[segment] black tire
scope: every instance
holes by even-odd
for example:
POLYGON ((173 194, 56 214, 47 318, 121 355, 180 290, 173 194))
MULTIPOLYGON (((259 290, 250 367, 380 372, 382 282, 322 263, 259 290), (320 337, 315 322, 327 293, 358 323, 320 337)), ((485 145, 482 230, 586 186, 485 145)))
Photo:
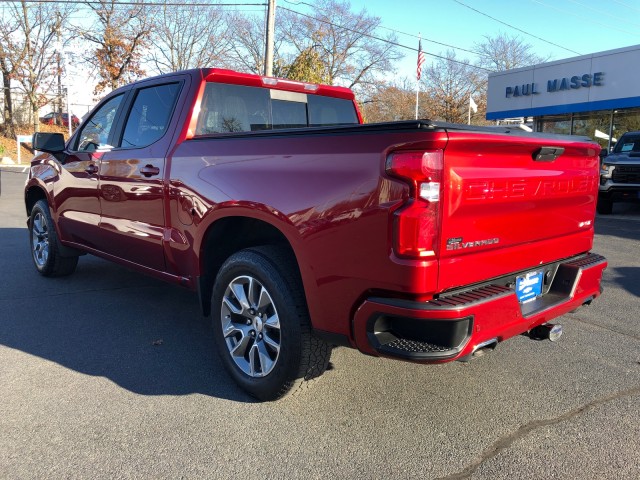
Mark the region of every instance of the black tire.
POLYGON ((332 348, 313 334, 300 277, 293 257, 287 249, 274 246, 265 246, 243 250, 234 254, 225 261, 217 276, 213 291, 212 306, 214 337, 222 362, 229 373, 242 389, 259 400, 268 401, 275 400, 297 392, 311 380, 318 377, 327 369, 332 348))
POLYGON ((44 200, 39 200, 34 206, 31 212, 28 225, 29 229, 29 237, 32 257, 35 267, 41 275, 48 277, 64 276, 69 275, 75 271, 78 261, 78 256, 70 256, 65 257, 61 255, 56 230, 50 213, 48 203, 44 200))
POLYGON ((599 196, 597 203, 597 208, 596 208, 598 213, 604 215, 608 215, 612 213, 613 204, 613 200, 607 197, 599 196))

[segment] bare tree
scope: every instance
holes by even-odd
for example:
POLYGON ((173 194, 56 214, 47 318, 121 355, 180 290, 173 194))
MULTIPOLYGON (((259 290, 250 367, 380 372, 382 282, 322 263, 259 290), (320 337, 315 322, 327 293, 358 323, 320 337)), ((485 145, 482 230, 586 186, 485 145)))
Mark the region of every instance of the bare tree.
POLYGON ((449 122, 466 123, 470 96, 478 91, 478 87, 485 75, 480 73, 465 60, 457 61, 454 51, 448 51, 443 59, 437 60, 428 67, 424 76, 433 110, 433 119, 449 122))
POLYGON ((187 6, 165 5, 158 8, 154 20, 156 24, 151 39, 151 43, 154 47, 151 53, 151 59, 158 73, 164 73, 187 69, 214 66, 227 66, 229 62, 228 57, 231 47, 231 36, 229 20, 221 8, 214 5, 206 6, 187 6))
MULTIPOLYGON (((492 71, 501 71, 524 67, 548 61, 550 56, 542 57, 533 52, 533 47, 518 36, 512 36, 501 32, 494 36, 486 35, 483 41, 475 44, 475 49, 479 55, 479 59, 475 65, 482 68, 492 71)), ((479 112, 486 112, 487 91, 488 83, 488 74, 477 75, 476 90, 477 94, 475 98, 478 105, 479 112)), ((477 115, 476 118, 481 124, 484 120, 484 115, 477 115)))
MULTIPOLYGON (((369 85, 376 85, 380 83, 379 76, 388 74, 394 63, 403 56, 393 43, 378 40, 370 36, 381 23, 381 19, 371 15, 364 9, 359 12, 352 11, 349 1, 331 0, 320 0, 315 3, 314 15, 305 16, 290 10, 281 9, 276 26, 279 35, 293 50, 289 55, 289 64, 302 53, 314 49, 325 66, 328 83, 339 83, 357 89, 369 85)), ((395 40, 391 34, 386 40, 395 40)))
POLYGON ((0 19, 0 72, 2 76, 3 100, 3 117, 4 121, 1 127, 2 133, 9 138, 15 136, 12 99, 11 92, 11 79, 15 76, 17 68, 16 66, 20 64, 22 60, 21 56, 15 54, 22 53, 22 49, 18 48, 14 39, 19 27, 17 20, 14 15, 8 16, 3 15, 0 19))
MULTIPOLYGON (((233 68, 242 71, 258 74, 264 74, 265 42, 265 20, 264 16, 251 15, 247 16, 238 13, 230 17, 229 21, 233 26, 233 40, 231 45, 230 58, 233 68)), ((282 40, 280 36, 276 34, 274 49, 274 76, 281 76, 282 68, 281 70, 282 62, 279 53, 282 40)))
MULTIPOLYGON (((2 30, 0 34, 2 38, 2 46, 0 52, 0 65, 3 75, 3 88, 10 88, 11 79, 16 81, 28 100, 33 121, 34 130, 39 131, 39 109, 55 97, 46 94, 52 90, 58 72, 57 68, 56 45, 62 22, 67 19, 72 10, 70 5, 59 6, 51 3, 34 3, 22 1, 9 3, 6 8, 12 18, 8 20, 3 16, 2 30)), ((12 112, 6 112, 13 107, 10 98, 9 103, 5 105, 5 123, 7 114, 12 124, 12 112)), ((7 93, 5 89, 5 102, 7 93)))
POLYGON ((78 29, 81 37, 95 45, 95 49, 88 52, 84 59, 95 69, 98 80, 94 93, 98 94, 106 90, 112 90, 144 75, 141 63, 143 53, 148 44, 151 31, 151 24, 144 4, 130 2, 126 4, 121 4, 114 0, 100 0, 85 3, 96 14, 97 20, 89 29, 78 29))
MULTIPOLYGON (((415 110, 416 94, 414 80, 405 79, 392 85, 379 87, 377 91, 362 103, 362 111, 366 123, 392 121, 411 120, 415 118, 415 110)), ((419 108, 418 117, 422 119, 429 118, 433 116, 431 101, 427 92, 419 91, 419 108)))
MULTIPOLYGON (((361 91, 380 84, 380 77, 389 73, 395 61, 401 59, 402 55, 394 44, 374 39, 370 36, 381 23, 380 18, 368 14, 366 10, 354 13, 348 1, 336 0, 319 0, 315 3, 313 15, 306 15, 281 7, 276 18, 276 43, 274 47, 274 75, 284 77, 291 75, 297 79, 315 82, 321 78, 324 83, 344 85, 361 91)), ((239 15, 233 19, 234 31, 233 55, 236 68, 260 74, 264 68, 265 17, 255 16, 246 17, 239 15)), ((386 38, 393 41, 393 35, 386 38)))
POLYGON ((475 44, 475 49, 481 57, 477 64, 479 66, 494 71, 503 71, 532 65, 548 61, 550 57, 541 57, 533 52, 533 47, 518 36, 512 36, 501 32, 494 36, 484 35, 484 41, 475 44))

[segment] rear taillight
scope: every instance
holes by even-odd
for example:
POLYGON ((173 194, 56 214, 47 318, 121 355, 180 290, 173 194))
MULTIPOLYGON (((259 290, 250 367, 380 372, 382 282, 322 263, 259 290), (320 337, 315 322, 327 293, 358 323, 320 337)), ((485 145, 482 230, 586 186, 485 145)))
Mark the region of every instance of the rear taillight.
POLYGON ((388 174, 402 179, 410 185, 410 198, 402 207, 394 212, 394 250, 397 255, 418 258, 434 256, 437 250, 439 228, 440 224, 440 208, 439 204, 442 188, 443 154, 442 150, 396 152, 388 156, 386 170, 388 174))

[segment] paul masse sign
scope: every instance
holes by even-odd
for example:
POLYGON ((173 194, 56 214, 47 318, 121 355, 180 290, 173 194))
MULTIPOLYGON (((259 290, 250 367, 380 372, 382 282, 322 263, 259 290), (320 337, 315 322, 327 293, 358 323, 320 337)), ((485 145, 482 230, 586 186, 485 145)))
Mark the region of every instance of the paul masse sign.
POLYGON ((487 119, 495 119, 526 116, 535 116, 592 111, 632 107, 640 107, 640 83, 630 73, 631 69, 640 64, 640 45, 604 52, 502 72, 489 74, 487 109, 487 119))
MULTIPOLYGON (((593 86, 603 86, 604 72, 597 72, 592 75, 588 73, 581 75, 575 75, 570 78, 566 77, 559 79, 547 80, 546 92, 555 92, 564 90, 584 88, 589 88, 593 86)), ((505 90, 507 98, 512 97, 535 95, 539 94, 537 83, 531 83, 529 84, 517 85, 512 87, 508 85, 505 90)))

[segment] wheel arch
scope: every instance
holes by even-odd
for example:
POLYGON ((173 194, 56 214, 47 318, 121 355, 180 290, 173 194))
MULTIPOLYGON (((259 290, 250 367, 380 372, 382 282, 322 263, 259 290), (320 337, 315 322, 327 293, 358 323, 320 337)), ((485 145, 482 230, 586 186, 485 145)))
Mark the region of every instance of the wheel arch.
POLYGON ((25 207, 28 219, 30 218, 32 210, 38 201, 43 200, 47 203, 52 217, 53 224, 52 226, 56 232, 56 240, 57 248, 62 257, 74 257, 84 255, 84 252, 75 248, 64 245, 60 239, 60 232, 59 227, 55 219, 56 218, 54 208, 52 205, 52 200, 46 188, 40 183, 32 179, 25 188, 25 207))
POLYGON ((34 205, 40 200, 45 200, 49 205, 50 203, 49 198, 45 190, 41 185, 37 184, 31 184, 26 187, 25 192, 25 205, 27 216, 30 216, 32 210, 34 205))
POLYGON ((197 288, 203 315, 209 316, 211 309, 211 296, 215 279, 225 260, 238 251, 253 247, 275 245, 284 247, 293 258, 306 298, 307 292, 300 265, 299 257, 290 238, 284 231, 288 225, 277 225, 263 218, 259 218, 243 212, 235 214, 228 214, 217 219, 209 225, 202 238, 199 249, 199 274, 197 278, 197 288))

